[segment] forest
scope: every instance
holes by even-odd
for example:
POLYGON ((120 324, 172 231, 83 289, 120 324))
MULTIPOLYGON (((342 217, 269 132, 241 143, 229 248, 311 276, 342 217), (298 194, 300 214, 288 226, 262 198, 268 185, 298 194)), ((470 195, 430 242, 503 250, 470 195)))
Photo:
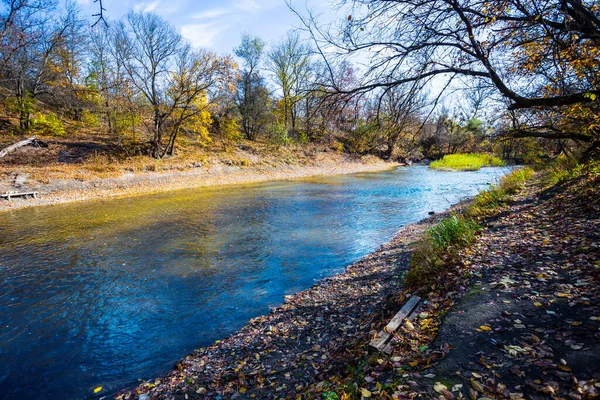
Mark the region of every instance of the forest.
POLYGON ((3 143, 15 142, 18 137, 35 135, 67 139, 99 135, 111 144, 109 154, 116 160, 133 156, 145 156, 157 159, 174 156, 178 150, 189 146, 210 148, 211 143, 265 142, 280 146, 315 143, 336 151, 361 155, 372 154, 387 160, 412 161, 457 153, 486 152, 520 162, 542 162, 561 155, 574 158, 589 158, 599 146, 600 123, 598 119, 600 26, 597 3, 575 0, 546 2, 513 0, 497 2, 471 1, 465 4, 457 1, 346 1, 356 12, 336 24, 322 24, 317 16, 288 4, 292 12, 296 12, 304 29, 291 31, 278 42, 269 44, 252 34, 243 34, 237 47, 224 55, 193 47, 176 29, 157 14, 131 11, 118 20, 82 15, 75 2, 60 4, 53 0, 3 0, 0 18, 0 107, 3 143))

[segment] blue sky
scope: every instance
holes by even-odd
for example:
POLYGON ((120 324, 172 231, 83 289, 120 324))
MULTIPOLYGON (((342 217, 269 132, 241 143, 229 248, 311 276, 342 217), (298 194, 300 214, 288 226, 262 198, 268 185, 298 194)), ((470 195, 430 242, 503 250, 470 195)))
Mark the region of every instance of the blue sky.
MULTIPOLYGON (((196 46, 206 48, 220 54, 231 53, 233 48, 239 44, 241 35, 246 32, 262 37, 268 43, 276 42, 285 35, 288 30, 300 26, 300 21, 288 8, 284 0, 227 0, 223 1, 211 0, 104 0, 104 6, 107 10, 106 15, 111 19, 118 18, 132 9, 139 11, 150 11, 160 15, 180 30, 182 34, 196 46)), ((320 12, 326 13, 330 10, 328 1, 306 0, 296 0, 293 5, 302 10, 318 7, 320 12)), ((89 16, 97 11, 97 5, 91 0, 77 0, 83 14, 89 16)))

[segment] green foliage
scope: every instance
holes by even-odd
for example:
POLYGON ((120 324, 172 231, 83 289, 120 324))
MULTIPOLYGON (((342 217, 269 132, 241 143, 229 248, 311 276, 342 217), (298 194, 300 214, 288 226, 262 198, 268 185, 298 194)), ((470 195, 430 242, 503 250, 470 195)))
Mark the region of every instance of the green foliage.
POLYGON ((141 118, 139 114, 132 112, 112 112, 111 116, 113 123, 113 128, 114 132, 118 135, 123 135, 129 132, 134 132, 136 127, 141 123, 141 118))
POLYGON ((406 276, 406 282, 408 286, 419 287, 428 286, 437 276, 444 266, 443 258, 451 248, 456 249, 462 248, 468 246, 474 239, 480 228, 478 224, 472 219, 456 215, 454 215, 443 220, 427 231, 423 238, 417 242, 413 254, 411 261, 411 268, 406 276))
POLYGON ((502 166, 506 164, 500 159, 494 156, 488 154, 472 153, 466 154, 453 154, 444 156, 441 160, 435 161, 430 164, 430 168, 434 169, 451 170, 459 170, 474 171, 478 170, 482 167, 491 166, 502 166))
POLYGON ((437 251, 443 250, 450 246, 456 246, 463 247, 471 243, 475 236, 475 232, 479 229, 479 225, 470 219, 454 215, 443 220, 429 230, 429 235, 433 245, 433 248, 437 251))
POLYGON ((524 183, 528 181, 532 178, 534 174, 534 170, 528 167, 524 168, 520 168, 513 171, 509 174, 501 178, 500 183, 500 188, 510 195, 515 194, 523 187, 524 183))
POLYGON ((268 139, 273 143, 286 146, 290 143, 290 139, 288 135, 288 132, 283 124, 279 123, 274 123, 266 126, 265 130, 268 139))
POLYGON ((475 197, 472 204, 466 212, 466 215, 472 218, 478 219, 486 217, 490 215, 499 207, 508 200, 510 196, 516 193, 522 188, 525 183, 533 177, 534 169, 528 168, 520 168, 513 171, 509 174, 501 178, 499 185, 494 185, 488 190, 481 193, 475 197))
POLYGON ((17 114, 22 112, 27 113, 31 113, 36 111, 35 102, 33 98, 29 92, 26 92, 25 96, 20 99, 16 97, 9 97, 4 100, 4 104, 9 112, 17 114))
POLYGON ((371 123, 364 121, 359 121, 359 122, 355 129, 350 131, 345 141, 346 146, 349 152, 353 154, 357 154, 361 155, 369 153, 375 150, 376 146, 377 132, 377 127, 375 123, 371 123))
POLYGON ((88 110, 84 110, 82 113, 81 120, 82 123, 89 127, 96 128, 100 127, 101 123, 100 119, 98 115, 88 110))
POLYGON ((242 135, 240 130, 240 126, 237 117, 224 117, 219 120, 219 125, 220 135, 227 140, 231 141, 236 142, 242 139, 242 135))
POLYGON ((32 131, 43 135, 58 136, 64 136, 66 133, 62 122, 55 113, 50 112, 46 114, 40 114, 33 118, 32 123, 32 131))

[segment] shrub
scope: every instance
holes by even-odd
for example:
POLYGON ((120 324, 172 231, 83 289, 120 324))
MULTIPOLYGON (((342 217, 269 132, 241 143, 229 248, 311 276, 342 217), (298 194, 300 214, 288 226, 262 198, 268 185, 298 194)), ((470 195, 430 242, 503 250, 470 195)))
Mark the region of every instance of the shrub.
POLYGON ((266 130, 267 138, 273 143, 286 146, 290 143, 290 139, 288 133, 283 124, 276 123, 274 124, 267 125, 266 130))
POLYGON ((33 118, 32 123, 32 130, 41 134, 45 135, 60 136, 64 136, 66 133, 62 122, 55 113, 50 112, 47 114, 40 114, 33 118))
POLYGON ((101 126, 101 121, 98 115, 88 110, 83 110, 81 117, 81 121, 87 126, 89 127, 96 128, 101 126))
POLYGON ((488 216, 509 199, 510 195, 517 193, 523 186, 525 182, 532 178, 534 173, 533 169, 527 167, 513 170, 511 173, 501 178, 499 185, 494 185, 489 189, 477 195, 469 208, 464 214, 470 218, 479 219, 488 216))

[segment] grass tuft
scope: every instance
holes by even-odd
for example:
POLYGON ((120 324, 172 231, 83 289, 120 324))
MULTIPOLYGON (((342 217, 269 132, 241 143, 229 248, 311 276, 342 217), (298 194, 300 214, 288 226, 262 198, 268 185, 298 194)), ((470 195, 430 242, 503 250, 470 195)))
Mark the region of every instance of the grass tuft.
POLYGON ((483 167, 494 166, 504 166, 505 164, 502 160, 492 155, 479 153, 470 153, 468 154, 453 154, 444 156, 441 160, 434 161, 430 164, 430 168, 444 170, 453 170, 476 171, 483 167))

